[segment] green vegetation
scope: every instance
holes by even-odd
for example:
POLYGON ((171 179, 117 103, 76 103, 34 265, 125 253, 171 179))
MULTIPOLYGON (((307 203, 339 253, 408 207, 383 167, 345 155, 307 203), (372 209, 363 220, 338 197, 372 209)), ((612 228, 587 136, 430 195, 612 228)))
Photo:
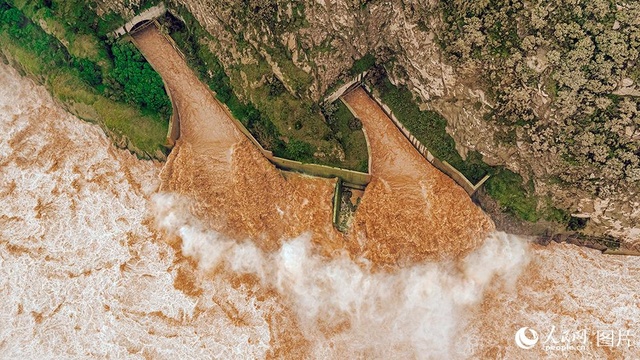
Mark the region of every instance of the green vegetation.
POLYGON ((376 59, 374 55, 367 53, 361 58, 355 61, 351 68, 348 71, 350 75, 354 76, 359 74, 373 67, 376 63, 376 59))
MULTIPOLYGON (((640 180, 640 144, 635 137, 640 111, 640 102, 637 97, 612 95, 622 79, 628 78, 637 83, 638 77, 640 27, 636 21, 640 15, 640 7, 634 3, 618 4, 605 0, 567 2, 563 0, 550 0, 528 4, 521 1, 492 0, 487 2, 440 2, 445 25, 439 31, 440 45, 452 64, 467 68, 476 67, 486 89, 495 89, 489 92, 494 108, 485 118, 499 126, 498 140, 507 145, 525 144, 536 151, 535 158, 555 157, 548 164, 546 181, 568 188, 584 190, 594 196, 611 199, 626 198, 637 191, 640 180), (537 88, 546 91, 547 99, 541 103, 537 88)), ((534 201, 516 186, 520 182, 513 176, 498 173, 487 184, 487 190, 502 205, 520 217, 531 221, 540 218, 567 224, 567 230, 578 231, 586 225, 586 220, 573 217, 549 196, 536 217, 534 201), (520 196, 509 197, 509 192, 520 196)))
POLYGON ((563 209, 556 208, 554 205, 551 197, 547 196, 545 200, 545 203, 541 211, 541 215, 544 220, 558 223, 563 224, 568 224, 569 220, 570 220, 570 216, 569 212, 563 209))
POLYGON ((525 184, 520 175, 502 167, 492 167, 484 163, 481 155, 477 152, 469 152, 466 160, 462 160, 456 149, 454 140, 446 132, 446 120, 438 113, 434 111, 421 111, 415 101, 410 91, 403 87, 395 87, 385 76, 376 80, 374 86, 380 93, 382 101, 389 106, 394 114, 405 127, 440 160, 446 161, 458 170, 473 183, 477 183, 487 174, 491 176, 484 185, 488 194, 497 201, 503 210, 525 221, 536 222, 541 219, 567 225, 570 219, 567 211, 557 208, 549 198, 544 201, 534 194, 534 185, 532 181, 525 184))
MULTIPOLYGON (((134 47, 126 42, 111 43, 106 35, 125 21, 114 12, 97 17, 97 3, 93 1, 67 0, 39 0, 32 2, 21 0, 0 0, 6 11, 6 35, 12 37, 3 47, 12 49, 11 57, 17 59, 30 74, 41 75, 57 97, 63 98, 69 109, 85 119, 101 123, 114 133, 128 136, 135 147, 151 154, 162 148, 167 125, 160 118, 169 116, 171 108, 160 79, 134 47), (132 124, 123 119, 125 112, 131 118, 132 124), (109 115, 110 109, 123 108, 109 115)), ((216 94, 219 100, 227 105, 234 116, 242 122, 263 146, 278 156, 295 160, 356 169, 361 168, 367 157, 366 146, 360 139, 363 135, 360 130, 343 131, 337 140, 332 134, 332 130, 325 122, 318 105, 300 95, 307 92, 313 77, 296 66, 291 59, 291 50, 278 42, 266 48, 268 61, 244 40, 242 33, 237 33, 237 48, 252 57, 253 61, 225 69, 209 47, 217 40, 206 32, 185 8, 177 8, 187 25, 167 14, 163 22, 197 74, 216 94), (272 63, 278 64, 278 77, 274 73, 272 63)), ((304 4, 295 4, 286 19, 274 20, 278 5, 274 2, 250 1, 244 6, 234 6, 234 10, 268 26, 275 32, 282 33, 306 26, 304 4)), ((132 6, 132 11, 139 11, 156 4, 154 0, 146 0, 132 6)))
POLYGON ((171 103, 165 91, 161 77, 152 68, 140 52, 132 43, 126 42, 117 42, 111 48, 113 55, 114 67, 108 75, 113 80, 108 83, 109 92, 120 100, 142 108, 151 110, 167 116, 171 113, 171 103))
POLYGON ((519 0, 492 0, 479 2, 439 2, 444 22, 438 33, 441 47, 451 63, 466 69, 475 68, 486 89, 494 106, 487 118, 499 127, 502 134, 511 134, 510 144, 522 143, 536 151, 534 159, 551 158, 547 172, 549 179, 559 178, 567 188, 582 189, 592 196, 613 199, 636 193, 640 182, 640 144, 637 140, 637 130, 640 111, 639 97, 612 95, 626 77, 637 84, 640 64, 640 26, 637 21, 640 16, 640 7, 637 2, 614 2, 607 0, 548 0, 530 3, 519 0))
POLYGON ((301 101, 301 95, 307 93, 310 85, 311 85, 313 80, 312 76, 295 65, 291 59, 291 50, 278 43, 275 47, 265 49, 271 58, 271 60, 278 64, 278 66, 288 84, 292 90, 292 95, 299 101, 301 101))
POLYGON ((581 218, 571 216, 568 222, 568 229, 571 230, 575 231, 580 230, 586 227, 587 224, 589 219, 587 218, 581 218))
POLYGON ((307 26, 307 21, 305 17, 305 6, 303 2, 296 0, 285 2, 285 7, 290 5, 290 13, 284 11, 280 8, 282 4, 275 0, 244 0, 242 1, 232 2, 228 4, 234 18, 239 19, 244 19, 249 22, 257 24, 275 34, 280 35, 288 31, 292 31, 307 26))
POLYGON ((116 16, 109 15, 105 21, 91 13, 93 4, 79 1, 42 1, 28 2, 0 0, 0 49, 7 57, 16 62, 29 74, 42 81, 67 108, 81 118, 99 123, 118 137, 127 136, 138 155, 144 157, 156 156, 165 149, 167 126, 166 118, 170 113, 170 104, 159 77, 143 59, 140 53, 131 44, 125 43, 112 44, 98 34, 103 34, 109 23, 115 21, 116 16), (38 24, 44 24, 51 34, 46 33, 38 24))
POLYGON ((210 36, 198 23, 196 19, 187 11, 182 11, 181 16, 185 19, 186 24, 168 13, 160 20, 162 25, 166 27, 170 35, 184 54, 190 67, 195 71, 196 75, 215 92, 218 100, 227 105, 233 116, 240 120, 264 147, 272 151, 278 156, 286 155, 287 151, 285 143, 281 140, 278 130, 271 121, 258 110, 253 103, 241 101, 234 92, 231 86, 230 80, 219 60, 211 51, 206 42, 210 36))
POLYGON ((17 45, 32 52, 36 59, 29 63, 29 70, 43 70, 44 67, 53 67, 68 63, 70 58, 64 47, 47 34, 39 27, 24 16, 22 12, 3 1, 0 4, 0 23, 3 35, 5 35, 17 45))
POLYGON ((531 194, 533 184, 530 183, 529 189, 523 188, 523 180, 521 176, 506 169, 500 169, 493 176, 489 178, 485 184, 485 188, 488 194, 495 199, 502 208, 508 212, 524 220, 532 222, 536 222, 540 217, 536 210, 537 204, 537 198, 531 194))
MULTIPOLYGON (((438 2, 444 21, 435 31, 446 58, 452 65, 475 69, 493 107, 485 118, 499 128, 494 137, 502 146, 513 147, 524 143, 542 159, 552 152, 557 158, 549 162, 547 183, 582 189, 606 199, 640 183, 640 146, 637 140, 640 103, 636 97, 611 95, 623 80, 640 81, 638 7, 629 5, 622 11, 607 0, 574 1, 570 7, 565 0, 551 0, 530 4, 519 1, 494 0, 481 2, 438 2)), ((226 29, 232 39, 223 46, 182 6, 177 9, 186 24, 168 14, 162 21, 197 74, 265 148, 284 158, 366 171, 368 154, 361 125, 340 101, 322 107, 310 99, 309 90, 317 67, 303 70, 292 61, 294 51, 299 58, 332 49, 331 37, 311 49, 294 31, 308 26, 303 2, 295 1, 285 9, 274 0, 247 0, 229 5, 230 17, 254 24, 248 27, 227 22, 226 29), (248 29, 270 34, 263 40, 247 40, 248 29)), ((126 42, 109 42, 106 35, 125 21, 114 12, 96 16, 97 1, 65 0, 0 0, 0 48, 5 56, 48 86, 52 93, 80 117, 100 123, 115 134, 127 136, 136 147, 151 155, 163 149, 170 106, 160 79, 133 46, 126 42)), ((533 182, 524 183, 521 176, 505 169, 486 165, 478 152, 470 152, 464 161, 456 150, 454 140, 446 133, 446 120, 435 111, 421 111, 408 88, 393 86, 384 75, 373 84, 397 117, 436 157, 451 164, 474 183, 490 173, 485 189, 508 212, 527 221, 547 220, 567 224, 569 229, 578 230, 586 224, 575 219, 550 196, 537 197, 533 182)), ((334 85, 334 89, 347 78, 376 66, 377 58, 369 52, 353 64, 334 85)), ((146 0, 130 6, 135 12, 156 4, 155 0, 146 0)), ((481 111, 484 105, 478 101, 475 111, 481 111)))
POLYGON ((323 109, 323 113, 328 124, 332 131, 331 133, 340 143, 345 152, 345 159, 354 159, 358 163, 352 163, 349 167, 358 171, 364 172, 368 172, 368 153, 366 139, 362 130, 362 124, 359 119, 355 118, 345 105, 339 99, 333 103, 326 105, 323 109))
POLYGON ((335 188, 333 202, 333 223, 336 229, 344 233, 348 232, 354 219, 356 210, 360 204, 362 193, 344 186, 341 180, 337 180, 335 188))

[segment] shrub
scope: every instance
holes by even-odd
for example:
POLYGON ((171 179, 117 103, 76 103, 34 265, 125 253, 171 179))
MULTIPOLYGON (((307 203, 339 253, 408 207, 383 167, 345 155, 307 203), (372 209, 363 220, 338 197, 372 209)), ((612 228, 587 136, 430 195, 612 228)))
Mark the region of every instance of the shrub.
POLYGON ((271 76, 268 82, 269 93, 268 91, 269 98, 270 97, 276 97, 282 94, 286 90, 284 84, 275 76, 271 76))
POLYGON ((508 212, 526 221, 535 222, 540 218, 536 211, 537 204, 537 200, 535 196, 525 189, 522 177, 518 174, 514 173, 507 169, 500 169, 497 173, 487 180, 485 187, 488 193, 508 212))
POLYGON ((376 64, 376 58, 372 54, 368 53, 361 58, 355 61, 348 73, 353 76, 361 73, 371 68, 376 64))
POLYGON ((575 231, 580 230, 585 228, 588 222, 589 218, 580 218, 571 216, 568 222, 567 229, 573 231, 575 231))
POLYGON ((296 159, 302 162, 310 160, 313 156, 314 150, 312 145, 304 141, 299 140, 295 139, 291 139, 286 146, 286 153, 289 157, 287 158, 296 159))
POLYGON ((80 77, 83 80, 94 87, 102 84, 103 79, 102 74, 100 67, 93 62, 87 59, 76 59, 74 58, 72 62, 72 66, 77 69, 80 77))
MULTIPOLYGON (((119 85, 116 90, 122 89, 122 92, 114 91, 114 92, 120 100, 133 104, 149 110, 167 115, 171 110, 171 103, 164 89, 163 83, 161 78, 146 61, 141 53, 132 43, 126 42, 116 42, 112 47, 112 51, 114 63, 114 68, 108 76, 112 79, 119 85)), ((111 82, 112 86, 118 86, 111 82)))

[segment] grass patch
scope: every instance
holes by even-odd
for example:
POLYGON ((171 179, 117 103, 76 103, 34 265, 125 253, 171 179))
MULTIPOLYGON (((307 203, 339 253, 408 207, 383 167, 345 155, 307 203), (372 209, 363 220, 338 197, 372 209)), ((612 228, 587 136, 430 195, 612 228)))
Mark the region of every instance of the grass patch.
POLYGON ((295 65, 293 61, 290 59, 291 55, 289 49, 285 49, 281 44, 276 47, 267 49, 267 51, 271 57, 272 61, 276 62, 281 71, 289 84, 293 89, 294 93, 298 96, 306 92, 313 80, 313 76, 309 74, 295 65))
POLYGON ((28 51, 15 42, 7 33, 1 32, 0 34, 1 46, 4 51, 11 55, 12 58, 21 65, 22 69, 28 73, 34 75, 40 75, 44 66, 43 60, 39 57, 33 56, 33 52, 28 51))
POLYGON ((566 210, 557 208, 553 206, 550 200, 548 200, 547 205, 543 210, 542 216, 545 220, 558 223, 567 223, 570 219, 570 214, 566 210))
POLYGON ((51 73, 48 83, 53 95, 69 105, 72 110, 80 117, 86 120, 104 124, 108 129, 116 134, 127 136, 136 148, 151 154, 159 150, 163 150, 169 125, 160 114, 145 113, 125 103, 113 101, 99 94, 76 76, 71 70, 60 70, 52 75, 51 73))

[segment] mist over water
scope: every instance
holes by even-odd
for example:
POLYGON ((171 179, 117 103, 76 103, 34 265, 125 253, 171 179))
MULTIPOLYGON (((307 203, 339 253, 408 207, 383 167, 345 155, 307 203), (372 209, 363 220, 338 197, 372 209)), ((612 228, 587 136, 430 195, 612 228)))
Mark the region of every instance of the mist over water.
POLYGON ((497 232, 490 234, 482 246, 458 262, 441 262, 425 263, 391 271, 371 271, 365 259, 352 260, 346 253, 332 258, 325 258, 314 252, 309 233, 283 241, 281 248, 275 253, 263 253, 250 241, 236 241, 228 239, 216 232, 205 230, 188 211, 187 201, 169 193, 153 196, 154 210, 160 228, 181 238, 183 254, 195 258, 204 272, 221 267, 239 274, 247 273, 257 276, 262 286, 273 287, 292 305, 306 338, 314 340, 313 352, 316 357, 337 356, 341 354, 358 354, 370 357, 383 358, 400 354, 413 357, 449 357, 459 351, 460 343, 453 343, 468 319, 464 312, 480 302, 486 288, 492 283, 501 282, 511 288, 529 259, 526 242, 516 236, 497 232))

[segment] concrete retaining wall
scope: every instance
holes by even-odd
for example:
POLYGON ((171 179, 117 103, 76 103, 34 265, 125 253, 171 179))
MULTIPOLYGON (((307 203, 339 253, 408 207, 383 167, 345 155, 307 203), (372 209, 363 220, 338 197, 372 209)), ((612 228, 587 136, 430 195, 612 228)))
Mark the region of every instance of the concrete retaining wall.
POLYGON ((357 75, 345 84, 340 87, 335 91, 331 94, 327 96, 324 100, 325 103, 332 103, 342 96, 344 94, 361 84, 367 73, 367 70, 362 73, 357 75))
POLYGON ((362 85, 372 99, 379 105, 400 131, 410 142, 419 153, 428 161, 441 171, 451 178, 471 196, 483 185, 490 176, 488 174, 476 184, 472 184, 465 176, 447 162, 438 159, 416 138, 411 133, 395 116, 389 107, 385 104, 376 96, 368 85, 364 84, 362 85))
POLYGON ((370 182, 371 178, 370 174, 345 169, 322 165, 306 163, 295 161, 266 154, 272 152, 265 150, 264 151, 268 153, 263 153, 270 161, 278 167, 284 170, 295 171, 304 173, 310 175, 328 178, 333 178, 337 177, 344 181, 345 185, 350 187, 361 188, 365 186, 370 182))
POLYGON ((176 142, 180 135, 180 118, 178 109, 172 99, 171 94, 167 85, 163 78, 163 83, 167 94, 171 100, 172 108, 172 115, 170 119, 168 131, 167 136, 167 145, 170 149, 174 147, 176 142))
POLYGON ((560 243, 564 242, 580 246, 588 247, 602 251, 604 254, 617 255, 625 255, 640 256, 640 249, 632 244, 610 236, 592 236, 579 233, 565 233, 563 234, 558 234, 538 237, 538 242, 544 245, 548 245, 552 241, 560 243))
POLYGON ((135 25, 143 21, 148 20, 152 20, 164 14, 167 10, 163 2, 159 4, 146 10, 135 16, 129 21, 126 24, 112 32, 111 35, 116 38, 124 35, 132 30, 135 25))
POLYGON ((338 179, 335 187, 333 201, 333 224, 336 229, 340 230, 339 223, 341 207, 342 197, 342 180, 338 179))
POLYGON ((640 251, 635 250, 623 249, 611 250, 613 249, 607 249, 603 251, 603 254, 612 255, 623 255, 636 256, 640 256, 640 251))

